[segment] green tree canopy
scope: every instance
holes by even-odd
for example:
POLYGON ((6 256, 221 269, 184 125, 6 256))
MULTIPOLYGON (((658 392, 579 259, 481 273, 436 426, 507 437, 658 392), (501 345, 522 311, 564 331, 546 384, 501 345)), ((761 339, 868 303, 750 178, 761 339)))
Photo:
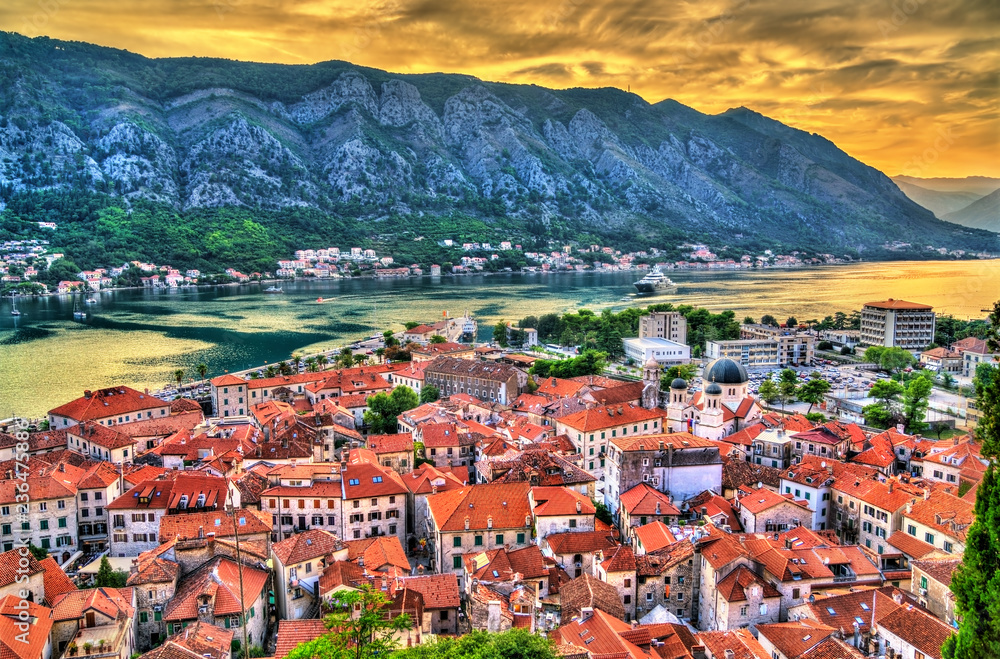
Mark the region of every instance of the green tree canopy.
POLYGON ((428 343, 435 344, 447 343, 447 338, 441 335, 434 334, 430 338, 428 343))
POLYGON ((933 384, 932 378, 927 374, 922 374, 909 381, 905 388, 902 399, 902 411, 903 421, 906 431, 911 434, 921 432, 928 427, 924 421, 929 405, 929 399, 933 384))
POLYGON ((507 347, 507 325, 505 321, 501 320, 494 325, 492 335, 492 340, 500 346, 503 347, 507 347))
POLYGON ((397 646, 394 635, 411 627, 412 622, 406 613, 389 619, 389 607, 391 602, 385 594, 364 584, 359 590, 344 590, 337 592, 336 599, 327 603, 335 610, 325 618, 325 624, 329 631, 324 635, 296 647, 288 654, 288 659, 365 659, 389 656, 397 646))
POLYGON ((798 398, 804 402, 810 403, 806 414, 812 413, 812 407, 822 401, 825 395, 831 388, 831 384, 826 380, 819 378, 815 378, 807 381, 800 386, 798 392, 798 398))
POLYGON ((768 378, 763 381, 759 387, 758 392, 759 397, 769 405, 770 405, 777 401, 781 395, 779 388, 776 382, 768 378))
POLYGON ((567 378, 588 375, 601 374, 605 368, 607 356, 603 353, 595 350, 587 350, 580 356, 564 360, 536 360, 530 370, 531 374, 542 378, 549 377, 567 378))
MULTIPOLYGON (((457 638, 441 638, 432 643, 423 644, 395 652, 392 659, 556 659, 556 654, 551 640, 523 629, 513 629, 505 632, 493 634, 479 630, 457 638)), ((307 657, 291 657, 288 659, 310 659, 307 657)))
POLYGON ((368 428, 368 432, 372 434, 388 434, 395 433, 398 428, 397 416, 410 409, 418 406, 419 400, 416 393, 407 386, 398 386, 388 394, 382 392, 368 398, 368 408, 364 413, 364 421, 368 428))
POLYGON ((426 403, 434 402, 438 400, 440 396, 440 390, 437 386, 426 384, 421 390, 419 398, 421 404, 426 403))
POLYGON ((98 572, 95 579, 95 587, 104 587, 123 588, 126 584, 129 574, 121 570, 114 570, 106 555, 101 559, 98 572))
POLYGON ((777 327, 779 324, 777 320, 772 314, 766 314, 761 317, 761 324, 766 325, 777 327))

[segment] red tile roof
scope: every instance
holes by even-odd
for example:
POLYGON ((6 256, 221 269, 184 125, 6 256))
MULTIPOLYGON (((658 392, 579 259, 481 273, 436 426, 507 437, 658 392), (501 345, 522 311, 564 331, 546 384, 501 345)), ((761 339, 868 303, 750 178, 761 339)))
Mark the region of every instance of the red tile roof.
POLYGON ((470 530, 486 530, 490 525, 495 529, 504 529, 530 527, 532 520, 528 499, 530 486, 526 483, 497 484, 492 483, 470 486, 457 490, 435 494, 428 497, 428 503, 433 522, 440 531, 456 531, 466 529, 466 519, 470 530))
POLYGON ((53 622, 52 610, 36 603, 27 602, 12 594, 7 594, 0 602, 0 659, 38 659, 42 657, 49 640, 53 622), (25 623, 18 617, 22 612, 34 621, 25 629, 21 626, 25 623))
POLYGON ((912 508, 904 513, 904 518, 913 520, 919 523, 934 529, 941 533, 964 542, 967 534, 967 530, 973 519, 973 505, 965 500, 939 489, 933 489, 926 499, 920 497, 912 504, 912 508))
POLYGON ((596 514, 596 508, 590 498, 580 493, 565 487, 532 487, 531 496, 535 504, 533 512, 534 516, 555 516, 592 515, 596 514))
POLYGON ((132 588, 99 588, 69 591, 53 598, 54 621, 76 620, 84 617, 85 612, 92 609, 114 619, 119 619, 123 617, 133 617, 134 611, 132 604, 134 594, 132 588))
POLYGON ((674 544, 676 540, 666 525, 659 520, 637 527, 633 531, 636 537, 646 552, 653 552, 664 547, 674 544))
POLYGON ((227 659, 231 653, 231 646, 234 635, 234 630, 227 630, 202 621, 197 621, 167 639, 163 645, 143 655, 143 659, 227 659))
POLYGON ((360 463, 348 463, 346 470, 341 472, 345 500, 392 495, 406 495, 408 490, 401 476, 393 469, 376 464, 362 462, 360 463))
POLYGON ((604 550, 606 554, 617 545, 613 537, 608 531, 596 531, 567 532, 547 535, 544 539, 555 555, 583 553, 604 550))
POLYGON ((715 570, 719 570, 736 560, 748 556, 748 552, 734 535, 718 529, 713 525, 707 525, 703 527, 709 531, 709 535, 698 540, 697 544, 701 549, 702 556, 715 570))
POLYGON ((746 566, 741 565, 731 572, 727 576, 717 583, 716 587, 720 595, 730 603, 748 600, 747 591, 754 585, 762 589, 764 598, 781 597, 781 593, 768 583, 762 579, 746 566))
POLYGON ((72 582, 56 561, 51 555, 39 562, 40 567, 44 570, 44 592, 46 601, 52 603, 60 595, 77 589, 76 585, 72 582))
POLYGON ((312 529, 295 535, 272 545, 272 553, 286 566, 292 565, 309 560, 326 556, 330 554, 344 546, 334 534, 321 529, 312 529))
POLYGON ((260 511, 251 509, 240 509, 237 514, 220 510, 207 512, 167 515, 161 518, 158 538, 161 543, 172 539, 185 540, 203 537, 229 537, 235 535, 234 522, 239 519, 239 533, 248 535, 271 534, 272 522, 269 515, 260 511))
POLYGON ((534 395, 549 398, 562 398, 575 395, 587 385, 571 380, 552 377, 550 378, 544 378, 539 381, 539 385, 534 395))
POLYGON ((407 588, 422 593, 425 609, 457 609, 460 605, 460 594, 456 575, 452 573, 442 574, 405 577, 400 580, 407 588))
POLYGON ((106 508, 114 510, 142 508, 149 509, 178 509, 182 496, 187 496, 187 508, 195 509, 199 495, 205 494, 204 508, 221 508, 226 504, 227 480, 220 477, 180 473, 172 480, 147 480, 133 487, 109 504, 106 508))
POLYGON ((92 392, 86 392, 84 396, 50 410, 49 414, 79 421, 92 420, 121 415, 131 414, 140 411, 162 408, 169 408, 169 403, 129 387, 121 386, 97 390, 92 392))
POLYGON ((798 659, 863 659, 864 656, 859 651, 842 640, 833 637, 829 637, 824 640, 798 657, 798 659))
POLYGON ((224 374, 226 375, 219 376, 210 380, 211 384, 217 387, 228 386, 235 386, 247 384, 248 381, 231 374, 224 374))
POLYGON ((581 432, 589 432, 648 421, 665 419, 665 411, 656 409, 650 410, 630 404, 593 407, 561 418, 559 422, 581 432))
POLYGON ((348 549, 348 560, 356 560, 367 570, 387 571, 391 568, 395 568, 403 574, 410 573, 411 567, 404 550, 397 535, 355 540, 348 540, 343 543, 348 549))
POLYGON ((644 515, 655 515, 680 516, 680 511, 670 501, 669 496, 644 483, 640 483, 621 494, 619 500, 621 505, 631 516, 644 515))
POLYGON ((662 450, 660 446, 670 449, 678 450, 691 449, 718 449, 718 444, 711 440, 698 437, 687 432, 647 435, 633 435, 611 439, 612 443, 623 451, 649 451, 662 450))
POLYGON ((20 567, 20 563, 21 556, 17 550, 13 549, 0 554, 0 587, 5 587, 17 582, 19 575, 26 575, 30 577, 45 570, 32 554, 27 557, 28 565, 26 570, 20 567))
MULTIPOLYGON (((620 595, 615 587, 585 572, 582 576, 576 578, 560 586, 560 595, 562 610, 562 616, 567 619, 580 615, 582 608, 590 607, 595 609, 595 617, 601 613, 606 614, 607 619, 615 619, 617 623, 626 627, 631 627, 623 622, 625 611, 620 595)), ((602 646, 594 646, 593 651, 597 651, 602 646)), ((591 625, 584 625, 589 629, 591 625)))
POLYGON ((370 435, 367 441, 368 448, 377 454, 381 454, 413 451, 413 439, 411 433, 398 433, 396 434, 370 435))
POLYGON ((934 307, 928 305, 904 301, 905 300, 896 300, 891 298, 884 301, 865 302, 863 306, 883 309, 896 310, 930 310, 934 307))
POLYGON ((740 508, 746 510, 755 516, 776 506, 789 503, 797 506, 803 509, 804 511, 809 512, 808 503, 804 501, 796 501, 787 496, 781 495, 767 489, 762 488, 757 490, 752 490, 737 499, 740 508))
POLYGON ((240 589, 240 569, 235 561, 222 557, 216 557, 182 579, 173 597, 168 601, 163 618, 167 621, 193 620, 199 617, 199 598, 203 595, 214 596, 213 616, 222 616, 243 613, 253 606, 262 591, 270 579, 270 572, 244 565, 242 569, 242 580, 245 606, 241 606, 240 589))
POLYGON ((299 645, 317 639, 328 632, 323 619, 314 620, 279 620, 277 629, 274 659, 282 659, 299 645))
POLYGON ((798 657, 830 636, 835 630, 831 627, 807 618, 801 620, 769 624, 757 625, 758 637, 762 635, 782 654, 786 657, 798 657))
POLYGON ((710 651, 713 658, 727 658, 726 650, 733 650, 732 659, 771 659, 770 655, 763 648, 754 636, 746 629, 737 629, 739 630, 700 632, 696 634, 696 640, 710 651))
POLYGON ((548 570, 540 550, 535 544, 528 547, 512 551, 502 548, 481 552, 465 554, 463 560, 466 569, 472 577, 482 581, 511 581, 516 574, 525 579, 530 579, 548 576, 548 570))
POLYGON ((463 488, 467 486, 467 482, 461 479, 449 470, 439 469, 428 463, 422 463, 416 470, 402 476, 403 481, 409 491, 414 494, 430 494, 463 488))
POLYGON ((620 572, 634 572, 637 568, 637 566, 634 553, 630 545, 620 545, 611 550, 610 553, 605 553, 606 559, 601 562, 601 566, 607 573, 620 572))

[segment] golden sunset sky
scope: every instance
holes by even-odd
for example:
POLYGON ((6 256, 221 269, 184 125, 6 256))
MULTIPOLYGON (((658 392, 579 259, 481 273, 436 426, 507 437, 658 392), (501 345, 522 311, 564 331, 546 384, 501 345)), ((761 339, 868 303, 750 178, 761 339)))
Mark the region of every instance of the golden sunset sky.
POLYGON ((935 176, 1000 175, 1000 118, 998 114, 998 67, 1000 63, 1000 1, 991 0, 305 0, 6 0, 0 6, 0 29, 122 48, 151 57, 202 56, 284 63, 307 63, 336 59, 402 73, 449 72, 470 74, 486 80, 537 84, 554 88, 612 86, 633 91, 652 103, 670 97, 708 114, 743 105, 790 125, 825 136, 852 155, 890 175, 935 176))

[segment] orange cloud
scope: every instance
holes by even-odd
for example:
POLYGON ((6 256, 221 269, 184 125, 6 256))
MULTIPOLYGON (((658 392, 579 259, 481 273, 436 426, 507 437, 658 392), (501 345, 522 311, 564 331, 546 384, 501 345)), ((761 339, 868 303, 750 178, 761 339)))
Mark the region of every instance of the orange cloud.
POLYGON ((816 0, 805 4, 774 0, 512 0, 502 3, 483 0, 7 0, 0 9, 0 26, 28 35, 85 41, 131 50, 152 57, 203 56, 299 64, 334 59, 400 72, 456 72, 491 80, 561 87, 625 87, 654 103, 668 97, 710 114, 743 105, 798 128, 823 134, 849 153, 891 175, 901 173, 917 176, 1000 175, 1000 120, 996 112, 999 6, 994 0, 898 0, 875 3, 863 0, 816 0))

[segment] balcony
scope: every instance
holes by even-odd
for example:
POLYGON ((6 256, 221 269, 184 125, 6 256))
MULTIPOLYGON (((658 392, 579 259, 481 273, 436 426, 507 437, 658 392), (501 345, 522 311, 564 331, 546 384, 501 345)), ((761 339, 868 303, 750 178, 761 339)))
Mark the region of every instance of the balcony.
POLYGON ((836 583, 846 583, 853 582, 857 580, 857 575, 843 575, 841 576, 835 576, 833 580, 835 584, 836 583))

